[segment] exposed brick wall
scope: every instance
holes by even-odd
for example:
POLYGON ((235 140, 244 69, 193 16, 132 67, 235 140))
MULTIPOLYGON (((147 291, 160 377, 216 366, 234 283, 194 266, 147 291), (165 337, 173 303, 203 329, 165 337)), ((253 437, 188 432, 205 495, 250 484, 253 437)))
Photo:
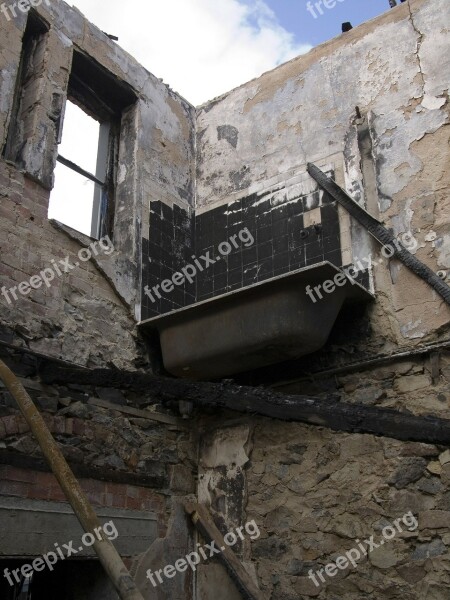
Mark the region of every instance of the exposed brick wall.
POLYGON ((7 290, 29 280, 44 269, 52 266, 52 260, 57 262, 68 257, 72 265, 79 263, 77 268, 54 279, 48 288, 44 285, 25 296, 16 291, 17 301, 9 294, 12 304, 0 295, 0 321, 13 331, 20 322, 20 338, 25 339, 32 349, 81 364, 100 365, 107 361, 126 368, 132 368, 138 363, 148 364, 131 315, 102 273, 93 261, 81 262, 76 255, 84 245, 70 238, 51 224, 47 217, 49 192, 0 159, 0 261, 1 283, 7 290))
MULTIPOLYGON (((154 512, 160 516, 165 510, 165 501, 163 497, 157 494, 151 489, 124 484, 105 482, 92 479, 79 479, 80 484, 93 506, 154 512)), ((0 495, 17 497, 37 500, 56 501, 54 502, 66 501, 65 495, 55 477, 52 473, 48 473, 18 468, 8 465, 0 465, 0 495)))

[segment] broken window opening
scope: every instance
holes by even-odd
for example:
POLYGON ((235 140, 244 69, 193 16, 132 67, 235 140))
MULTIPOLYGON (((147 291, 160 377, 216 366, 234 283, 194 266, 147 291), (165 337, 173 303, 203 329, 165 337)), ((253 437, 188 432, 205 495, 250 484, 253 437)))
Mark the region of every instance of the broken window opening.
POLYGON ((72 69, 69 81, 68 94, 54 178, 54 187, 50 196, 49 217, 57 220, 93 238, 98 239, 113 232, 115 183, 118 159, 121 117, 124 110, 136 102, 136 95, 128 86, 118 80, 92 59, 78 51, 74 51, 72 69))
POLYGON ((33 9, 28 12, 27 22, 22 41, 22 51, 16 81, 13 103, 6 142, 3 148, 2 154, 5 159, 14 163, 20 168, 26 167, 22 153, 26 140, 33 135, 34 115, 37 105, 36 89, 38 81, 43 75, 45 67, 44 63, 47 35, 49 31, 49 26, 33 9))
POLYGON ((91 117, 83 108, 78 106, 69 98, 66 107, 61 141, 54 175, 55 184, 51 194, 49 208, 49 218, 53 218, 91 237, 98 239, 108 232, 107 214, 108 202, 108 158, 111 126, 109 122, 100 122, 91 117))

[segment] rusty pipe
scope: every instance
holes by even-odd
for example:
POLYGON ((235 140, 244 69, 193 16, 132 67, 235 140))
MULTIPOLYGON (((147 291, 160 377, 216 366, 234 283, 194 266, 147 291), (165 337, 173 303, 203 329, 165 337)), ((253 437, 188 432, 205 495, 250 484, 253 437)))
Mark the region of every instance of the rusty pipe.
MULTIPOLYGON (((48 428, 43 418, 30 397, 18 379, 0 358, 0 378, 16 401, 23 415, 39 444, 43 454, 66 496, 77 518, 85 531, 92 533, 101 526, 100 521, 48 428)), ((112 542, 103 535, 103 530, 100 531, 101 540, 96 539, 93 547, 98 556, 100 561, 122 600, 144 600, 141 594, 112 542)))

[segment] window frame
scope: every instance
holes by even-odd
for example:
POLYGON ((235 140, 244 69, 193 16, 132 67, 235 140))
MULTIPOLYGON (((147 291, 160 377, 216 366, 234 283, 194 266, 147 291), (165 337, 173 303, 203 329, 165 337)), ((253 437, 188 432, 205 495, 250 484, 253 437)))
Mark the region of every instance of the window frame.
MULTIPOLYGON (((100 64, 77 47, 74 47, 66 101, 71 101, 90 117, 99 122, 100 126, 97 153, 97 161, 95 174, 89 172, 58 152, 56 161, 89 180, 95 183, 91 223, 91 237, 99 239, 104 236, 113 234, 115 195, 122 116, 125 110, 137 102, 137 94, 128 84, 120 80, 100 64)), ((57 143, 61 143, 64 129, 64 113, 57 143)))

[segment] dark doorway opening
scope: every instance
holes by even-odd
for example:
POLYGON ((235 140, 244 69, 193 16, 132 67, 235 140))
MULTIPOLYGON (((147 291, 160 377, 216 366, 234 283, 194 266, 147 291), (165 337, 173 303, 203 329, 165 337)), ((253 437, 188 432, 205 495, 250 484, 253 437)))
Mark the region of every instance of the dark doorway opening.
POLYGON ((42 571, 33 573, 32 577, 27 579, 22 576, 20 570, 23 565, 32 563, 35 558, 31 557, 24 560, 0 560, 0 600, 118 600, 118 596, 100 563, 95 560, 75 560, 61 561, 54 566, 52 571, 46 568, 42 571), (9 582, 6 573, 14 584, 13 587, 9 582), (21 583, 16 582, 18 577, 21 583), (17 579, 13 572, 16 571, 17 579))

